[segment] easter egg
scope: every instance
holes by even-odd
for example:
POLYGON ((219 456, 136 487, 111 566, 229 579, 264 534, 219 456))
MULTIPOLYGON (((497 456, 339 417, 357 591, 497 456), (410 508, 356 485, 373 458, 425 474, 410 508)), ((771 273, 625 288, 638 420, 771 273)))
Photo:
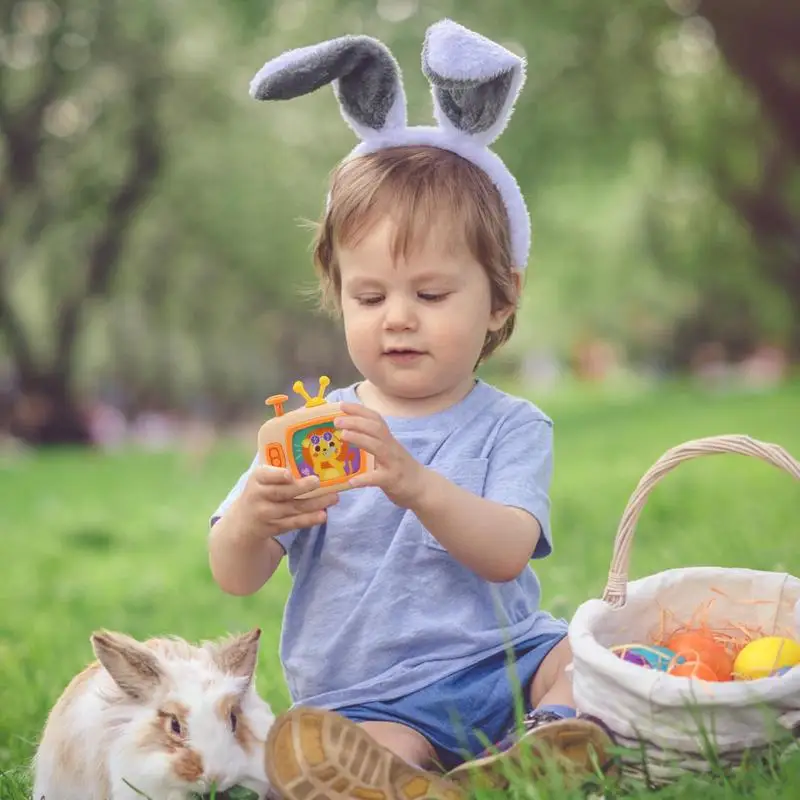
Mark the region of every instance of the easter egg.
POLYGON ((640 666, 647 666, 647 661, 642 654, 638 652, 633 648, 629 649, 625 649, 617 652, 617 656, 623 660, 640 666))
POLYGON ((784 667, 792 667, 800 663, 800 643, 786 638, 775 636, 769 636, 757 639, 749 643, 740 651, 734 663, 734 672, 737 677, 745 679, 757 679, 766 677, 784 667))
POLYGON ((701 661, 691 662, 687 661, 682 663, 676 664, 668 671, 670 675, 681 677, 693 678, 706 681, 717 681, 719 680, 714 670, 707 664, 701 661))
MULTIPOLYGON (((634 645, 626 649, 626 655, 642 660, 643 664, 655 670, 666 671, 676 654, 667 648, 659 646, 643 645, 634 645)), ((684 660, 681 656, 679 660, 684 660)), ((632 660, 632 658, 627 658, 627 660, 632 660)))
POLYGON ((665 647, 657 646, 650 646, 643 649, 642 654, 645 657, 652 668, 662 671, 666 671, 677 655, 678 664, 686 660, 683 656, 679 656, 673 651, 665 647))
POLYGON ((672 635, 667 643, 667 647, 671 648, 675 653, 685 658, 687 663, 702 662, 710 668, 716 676, 716 680, 727 681, 732 679, 733 667, 733 659, 724 646, 715 641, 710 634, 699 631, 686 631, 672 635))

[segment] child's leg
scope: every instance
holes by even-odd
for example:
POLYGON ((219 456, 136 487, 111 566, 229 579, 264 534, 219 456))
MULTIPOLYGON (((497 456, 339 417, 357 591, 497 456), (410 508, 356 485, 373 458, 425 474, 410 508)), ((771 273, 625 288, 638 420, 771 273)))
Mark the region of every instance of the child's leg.
MULTIPOLYGON (((524 716, 521 733, 516 722, 510 731, 485 754, 450 771, 447 776, 465 785, 476 779, 499 789, 508 785, 503 765, 520 766, 523 740, 543 756, 552 759, 573 776, 584 776, 595 771, 595 765, 607 770, 610 759, 609 748, 614 744, 606 731, 594 722, 581 718, 576 711, 570 678, 565 668, 572 662, 572 654, 568 641, 565 637, 551 649, 539 665, 527 689, 532 711, 524 716)), ((526 763, 539 772, 544 762, 529 759, 526 763)))
POLYGON ((547 708, 552 707, 555 712, 563 710, 563 716, 573 716, 568 710, 574 711, 574 700, 571 682, 566 669, 572 661, 572 652, 568 641, 565 637, 556 645, 545 658, 534 676, 529 689, 530 702, 533 709, 541 707, 547 708))
POLYGON ((314 800, 319 797, 328 800, 464 800, 466 794, 455 784, 438 774, 421 769, 417 764, 430 762, 433 757, 433 748, 421 734, 401 724, 385 722, 356 723, 337 713, 313 708, 296 707, 277 718, 268 736, 265 751, 265 768, 274 790, 285 800, 314 800))
POLYGON ((431 768, 435 758, 434 749, 424 736, 415 730, 398 723, 382 721, 365 721, 358 724, 379 744, 391 751, 411 765, 423 769, 431 768))

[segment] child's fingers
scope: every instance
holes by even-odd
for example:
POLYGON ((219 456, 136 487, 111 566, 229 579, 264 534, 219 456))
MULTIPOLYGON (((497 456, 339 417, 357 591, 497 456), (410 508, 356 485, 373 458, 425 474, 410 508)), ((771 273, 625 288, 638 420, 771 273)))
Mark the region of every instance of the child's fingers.
POLYGON ((385 423, 380 419, 350 416, 336 418, 334 422, 337 428, 343 431, 356 431, 371 435, 378 437, 386 435, 387 429, 385 423))
POLYGON ((373 455, 376 459, 381 460, 385 459, 387 448, 386 440, 370 434, 359 431, 351 430, 345 430, 342 435, 342 440, 373 455))
POLYGON ((273 527, 276 532, 272 535, 277 535, 291 531, 323 524, 327 518, 327 513, 324 509, 300 514, 284 518, 273 523, 273 527))
POLYGON ((318 513, 337 503, 339 498, 334 492, 326 495, 303 499, 287 499, 276 501, 263 496, 258 499, 254 511, 262 523, 272 526, 276 526, 289 531, 292 527, 288 521, 298 516, 318 513))
POLYGON ((265 464, 262 464, 255 467, 251 474, 254 481, 262 485, 276 485, 292 483, 293 478, 288 469, 273 466, 265 464))
POLYGON ((290 475, 288 479, 282 478, 275 480, 275 476, 268 476, 260 474, 256 477, 260 496, 276 501, 289 500, 319 487, 320 479, 316 474, 297 479, 290 475))
POLYGON ((349 480, 350 487, 353 489, 368 487, 382 487, 384 480, 384 475, 383 471, 379 469, 375 469, 364 473, 352 476, 349 480))
POLYGON ((375 411, 357 403, 341 402, 340 407, 342 414, 346 415, 352 418, 359 418, 383 421, 382 417, 375 411))
POLYGON ((311 498, 299 499, 291 499, 273 503, 270 504, 273 517, 278 520, 299 514, 303 514, 317 511, 325 509, 338 502, 338 496, 335 492, 311 498))

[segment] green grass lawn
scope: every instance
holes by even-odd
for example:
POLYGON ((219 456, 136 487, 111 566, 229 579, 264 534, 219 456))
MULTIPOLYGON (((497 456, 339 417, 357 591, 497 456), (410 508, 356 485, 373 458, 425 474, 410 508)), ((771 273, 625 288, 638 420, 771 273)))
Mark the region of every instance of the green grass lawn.
MULTIPOLYGON (((92 658, 88 635, 99 627, 122 630, 140 638, 169 632, 197 640, 261 625, 264 631, 258 678, 259 690, 278 712, 289 704, 277 652, 283 604, 290 583, 285 568, 258 595, 242 599, 224 595, 210 579, 205 542, 208 516, 252 456, 244 447, 219 446, 202 463, 179 453, 90 454, 73 452, 5 458, 0 465, 0 505, 2 512, 0 607, 0 792, 0 800, 23 797, 27 779, 25 768, 48 710, 68 680, 92 658)), ((556 466, 553 490, 554 556, 536 565, 543 585, 543 603, 555 614, 568 616, 583 600, 602 593, 618 520, 638 479, 664 450, 690 438, 725 433, 742 433, 778 443, 800 457, 800 383, 773 392, 725 394, 675 387, 648 393, 539 401, 556 423, 556 466)), ((754 459, 720 455, 682 465, 656 488, 641 519, 632 562, 632 578, 680 565, 714 564, 798 572, 798 487, 788 476, 754 459)), ((777 775, 724 780, 665 791, 664 796, 796 798, 800 793, 800 763, 795 757, 777 775)), ((519 787, 518 797, 540 797, 532 787, 519 787)))

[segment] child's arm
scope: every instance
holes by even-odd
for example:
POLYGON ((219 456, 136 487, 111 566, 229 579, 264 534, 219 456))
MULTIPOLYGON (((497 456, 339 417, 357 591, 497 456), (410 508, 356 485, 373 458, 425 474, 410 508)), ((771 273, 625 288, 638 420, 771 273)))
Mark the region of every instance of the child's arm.
POLYGON ((319 478, 314 475, 295 480, 287 471, 267 466, 255 466, 249 474, 241 492, 222 516, 212 527, 209 536, 209 562, 214 579, 224 591, 237 595, 251 594, 259 590, 274 573, 284 553, 283 546, 273 537, 325 522, 326 509, 337 501, 337 494, 330 494, 307 499, 298 499, 299 496, 319 487, 319 478))
POLYGON ((284 554, 283 549, 276 539, 261 537, 243 525, 237 512, 237 500, 228 512, 214 524, 209 535, 209 562, 213 578, 224 592, 235 595, 248 595, 256 592, 272 577, 284 554))
POLYGON ((549 487, 552 469, 552 427, 549 420, 522 407, 520 412, 507 420, 497 435, 487 459, 487 470, 483 497, 471 492, 413 458, 391 434, 383 419, 375 412, 357 404, 343 404, 342 411, 348 415, 335 421, 343 430, 343 438, 373 454, 376 460, 376 470, 350 479, 353 486, 378 485, 393 502, 414 512, 426 528, 454 558, 485 579, 502 583, 516 578, 531 558, 543 557, 550 552, 549 511, 549 487))
POLYGON ((536 518, 526 511, 481 497, 457 485, 432 469, 424 468, 425 474, 418 499, 409 506, 425 527, 454 558, 488 581, 503 582, 515 579, 526 566, 535 550, 542 533, 541 527, 536 518))

